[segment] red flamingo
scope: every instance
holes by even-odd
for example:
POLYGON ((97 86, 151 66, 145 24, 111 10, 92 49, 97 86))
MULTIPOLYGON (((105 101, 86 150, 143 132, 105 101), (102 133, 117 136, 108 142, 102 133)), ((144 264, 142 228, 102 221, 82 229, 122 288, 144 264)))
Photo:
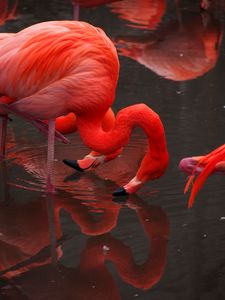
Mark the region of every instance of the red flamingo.
POLYGON ((204 11, 204 19, 201 13, 197 14, 182 12, 178 21, 169 23, 153 35, 141 37, 133 36, 126 37, 122 36, 116 38, 116 44, 121 55, 126 56, 138 62, 151 70, 157 74, 165 78, 176 81, 190 80, 203 75, 214 67, 218 59, 223 32, 223 26, 212 16, 204 11))
MULTIPOLYGON (((96 28, 85 22, 71 21, 52 21, 34 25, 25 29, 9 38, 3 39, 0 43, 0 93, 4 96, 1 100, 2 113, 15 113, 39 127, 46 129, 46 125, 39 120, 48 120, 48 157, 47 190, 51 192, 54 190, 52 182, 52 174, 54 151, 55 117, 73 112, 77 118, 77 124, 80 135, 86 146, 100 153, 102 157, 109 155, 116 156, 122 147, 127 144, 133 127, 138 126, 143 128, 149 139, 149 148, 142 161, 136 176, 127 184, 114 192, 115 196, 134 193, 148 180, 159 178, 165 172, 168 162, 168 155, 164 130, 162 123, 158 115, 145 104, 138 104, 122 109, 117 115, 114 127, 107 132, 102 129, 102 120, 114 101, 115 92, 119 71, 119 63, 117 53, 113 44, 101 29, 96 28)), ((64 160, 67 164, 78 169, 83 170, 79 163, 68 160, 64 160)))
POLYGON ((196 156, 184 158, 179 162, 179 168, 186 173, 191 175, 185 187, 185 193, 188 190, 192 182, 194 181, 194 183, 191 189, 191 193, 189 199, 188 205, 189 209, 193 204, 197 194, 204 184, 206 180, 210 175, 214 173, 225 174, 225 144, 222 145, 211 152, 205 155, 201 156, 196 156), (195 181, 194 180, 195 176, 195 175, 199 175, 195 181))

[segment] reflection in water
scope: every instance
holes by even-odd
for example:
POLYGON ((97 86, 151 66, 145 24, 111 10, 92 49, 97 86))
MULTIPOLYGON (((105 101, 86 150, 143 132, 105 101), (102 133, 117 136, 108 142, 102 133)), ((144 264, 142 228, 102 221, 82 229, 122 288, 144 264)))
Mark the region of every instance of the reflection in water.
MULTIPOLYGON (((15 286, 19 286, 20 292, 33 299, 49 299, 50 296, 60 300, 63 295, 69 299, 96 299, 97 294, 99 299, 121 299, 119 290, 111 274, 106 265, 107 260, 112 262, 120 278, 125 282, 137 288, 148 289, 159 281, 163 273, 166 262, 169 227, 167 216, 161 208, 149 205, 137 197, 132 197, 127 203, 127 207, 134 209, 150 244, 149 251, 144 263, 137 264, 130 248, 122 241, 114 237, 109 233, 101 234, 102 230, 95 233, 99 236, 88 238, 85 247, 81 252, 79 265, 74 269, 66 267, 59 261, 56 267, 50 263, 49 243, 48 220, 48 215, 54 215, 56 237, 61 245, 57 247, 57 258, 63 259, 65 249, 63 239, 59 238, 61 234, 59 212, 63 207, 72 215, 75 222, 74 213, 76 209, 76 200, 71 202, 70 198, 64 200, 64 204, 58 197, 54 197, 54 206, 48 206, 43 198, 37 201, 23 205, 1 206, 0 229, 1 233, 0 240, 1 245, 0 256, 0 270, 1 277, 6 279, 7 289, 0 292, 10 295, 15 286), (53 212, 46 211, 52 208, 53 212)), ((110 203, 111 207, 117 207, 116 212, 121 209, 123 205, 110 203)), ((86 216, 91 215, 89 210, 86 216)), ((99 207, 92 204, 93 208, 99 207)), ((85 225, 85 216, 83 216, 85 225)))
POLYGON ((112 12, 117 14, 119 18, 126 20, 130 23, 129 26, 144 29, 155 29, 160 22, 165 12, 166 8, 166 0, 73 0, 72 2, 74 6, 74 11, 73 16, 74 20, 79 20, 79 7, 86 8, 96 7, 104 4, 108 4, 112 12))
MULTIPOLYGON (((46 199, 40 197, 37 201, 24 204, 7 203, 7 206, 5 203, 1 204, 0 232, 1 232, 0 239, 1 246, 0 255, 0 274, 8 278, 14 277, 22 272, 27 271, 28 267, 34 267, 49 262, 50 255, 46 256, 46 251, 49 255, 48 247, 50 242, 51 225, 52 219, 48 216, 52 213, 48 211, 50 207, 46 205, 46 199), (37 254, 36 261, 32 261, 31 257, 37 254), (12 266, 18 265, 17 269, 12 266)), ((55 228, 57 239, 60 239, 61 235, 61 230, 59 225, 57 222, 55 228)))
POLYGON ((108 3, 116 1, 121 1, 119 0, 72 0, 72 2, 78 4, 82 7, 88 8, 90 7, 94 7, 108 3))
POLYGON ((130 22, 129 26, 144 29, 155 29, 160 22, 165 12, 166 8, 166 0, 121 0, 123 1, 118 1, 111 4, 109 6, 112 12, 117 14, 121 18, 126 20, 130 22))
POLYGON ((72 0, 73 6, 73 19, 75 20, 79 20, 79 17, 80 7, 85 8, 94 8, 101 5, 109 3, 116 1, 121 1, 119 0, 72 0))
POLYGON ((167 23, 162 30, 152 35, 142 37, 138 36, 121 36, 116 38, 116 44, 121 55, 129 57, 142 64, 160 76, 176 81, 190 80, 203 75, 214 67, 218 59, 223 29, 223 25, 210 14, 206 12, 202 13, 193 13, 182 11, 180 21, 167 23))
POLYGON ((17 0, 13 1, 13 5, 12 2, 12 1, 5 0, 1 0, 0 3, 0 25, 3 25, 7 20, 11 20, 15 19, 16 15, 16 10, 18 2, 17 0))

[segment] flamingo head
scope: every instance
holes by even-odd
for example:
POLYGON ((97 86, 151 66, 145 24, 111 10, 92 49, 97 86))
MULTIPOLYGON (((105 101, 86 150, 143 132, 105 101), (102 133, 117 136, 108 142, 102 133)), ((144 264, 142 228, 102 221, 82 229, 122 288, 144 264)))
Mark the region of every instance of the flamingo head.
POLYGON ((202 171, 202 167, 198 166, 197 167, 198 160, 193 157, 187 157, 182 159, 179 164, 179 169, 187 174, 198 174, 202 171))

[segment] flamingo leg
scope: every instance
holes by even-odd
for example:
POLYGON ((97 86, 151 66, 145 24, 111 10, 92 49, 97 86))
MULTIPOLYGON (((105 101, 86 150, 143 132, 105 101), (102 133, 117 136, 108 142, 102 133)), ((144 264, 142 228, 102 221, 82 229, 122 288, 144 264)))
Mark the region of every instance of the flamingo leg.
POLYGON ((1 120, 0 131, 0 160, 3 160, 5 156, 5 149, 6 141, 7 125, 7 121, 8 117, 6 116, 2 116, 1 120))
POLYGON ((48 130, 48 144, 47 163, 47 185, 46 187, 47 193, 52 193, 55 191, 52 180, 53 174, 54 155, 54 151, 55 133, 55 121, 54 119, 50 119, 48 122, 49 129, 48 130))
POLYGON ((78 4, 74 2, 73 3, 73 20, 79 20, 79 13, 80 7, 79 9, 79 4, 78 4))
POLYGON ((57 241, 55 224, 54 207, 53 195, 52 194, 48 194, 47 197, 47 203, 48 219, 49 227, 50 241, 51 259, 53 265, 56 265, 57 263, 57 241))

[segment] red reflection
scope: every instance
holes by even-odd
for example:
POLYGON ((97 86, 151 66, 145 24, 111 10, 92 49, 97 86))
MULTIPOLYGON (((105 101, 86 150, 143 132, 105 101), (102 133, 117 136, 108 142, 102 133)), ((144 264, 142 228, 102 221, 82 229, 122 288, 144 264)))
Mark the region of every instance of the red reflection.
MULTIPOLYGON (((25 264, 17 269, 11 269, 12 266, 22 263, 38 253, 44 248, 48 246, 50 242, 48 214, 46 203, 46 200, 42 198, 37 201, 25 204, 15 204, 13 205, 11 201, 8 203, 2 203, 0 211, 0 274, 5 270, 10 269, 4 276, 5 277, 10 278, 20 274, 28 270, 28 266, 25 264)), ((30 262, 29 268, 35 267, 49 262, 50 259, 48 255, 39 261, 30 262)), ((55 229, 57 238, 61 238, 61 229, 59 223, 56 221, 55 229)))
POLYGON ((94 7, 101 5, 109 3, 116 1, 121 1, 119 0, 73 0, 72 3, 77 4, 78 4, 82 7, 87 7, 85 8, 94 7))
POLYGON ((2 25, 8 20, 10 20, 15 19, 16 15, 16 10, 18 3, 18 2, 19 1, 15 0, 13 5, 10 5, 8 0, 1 0, 0 3, 0 25, 2 25))
POLYGON ((225 143, 223 145, 217 148, 208 154, 201 156, 196 156, 184 158, 180 161, 179 167, 181 170, 191 175, 185 187, 185 193, 194 181, 194 182, 191 188, 191 194, 189 198, 188 207, 190 207, 193 205, 195 198, 197 194, 204 184, 206 180, 210 175, 214 173, 225 174, 225 143), (194 180, 195 176, 195 175, 199 175, 195 181, 194 180))
MULTIPOLYGON (((135 211, 149 242, 149 248, 147 257, 144 263, 140 264, 136 263, 131 249, 120 240, 113 237, 109 233, 94 237, 89 238, 85 246, 80 255, 79 265, 75 268, 67 268, 58 263, 57 270, 51 266, 47 257, 40 259, 37 255, 28 260, 29 257, 42 247, 46 247, 46 238, 49 238, 49 232, 46 230, 48 221, 46 211, 43 205, 43 201, 37 201, 32 204, 22 205, 18 212, 18 207, 12 207, 11 212, 9 208, 4 210, 5 220, 9 222, 6 230, 2 220, 0 228, 4 230, 3 235, 0 236, 1 246, 0 255, 1 271, 13 265, 15 270, 4 274, 0 273, 4 277, 9 279, 8 284, 13 277, 13 284, 19 285, 24 294, 28 296, 36 290, 39 296, 44 292, 46 296, 55 295, 57 300, 60 296, 67 296, 67 299, 102 299, 120 299, 120 294, 112 276, 106 265, 108 261, 112 262, 120 278, 125 282, 137 288, 144 289, 149 289, 159 281, 164 271, 167 254, 167 244, 169 232, 169 225, 167 217, 163 210, 159 207, 150 206, 140 199, 134 197, 126 204, 135 210, 135 211), (13 220, 12 214, 14 214, 15 220, 13 220)), ((58 212, 55 216, 57 237, 60 235, 58 212)), ((61 249, 61 257, 64 258, 63 254, 66 250, 62 244, 61 249)), ((69 213, 74 214, 74 208, 66 208, 69 213)), ((54 201, 57 207, 57 197, 54 201)), ((120 205, 111 203, 113 205, 120 207, 120 205)))
POLYGON ((202 0, 201 3, 201 8, 204 9, 212 9, 216 8, 221 9, 221 8, 225 9, 225 1, 223 0, 202 0))
POLYGON ((124 19, 130 22, 129 26, 138 28, 147 29, 155 29, 160 22, 165 12, 166 8, 166 0, 123 0, 110 4, 109 6, 112 12, 116 13, 122 19, 124 19))
POLYGON ((203 75, 214 67, 218 59, 223 30, 223 25, 211 15, 206 12, 197 14, 182 12, 179 21, 168 24, 161 31, 150 36, 141 37, 130 36, 128 37, 116 37, 116 44, 121 55, 129 57, 143 65, 162 77, 176 81, 190 80, 203 75))

